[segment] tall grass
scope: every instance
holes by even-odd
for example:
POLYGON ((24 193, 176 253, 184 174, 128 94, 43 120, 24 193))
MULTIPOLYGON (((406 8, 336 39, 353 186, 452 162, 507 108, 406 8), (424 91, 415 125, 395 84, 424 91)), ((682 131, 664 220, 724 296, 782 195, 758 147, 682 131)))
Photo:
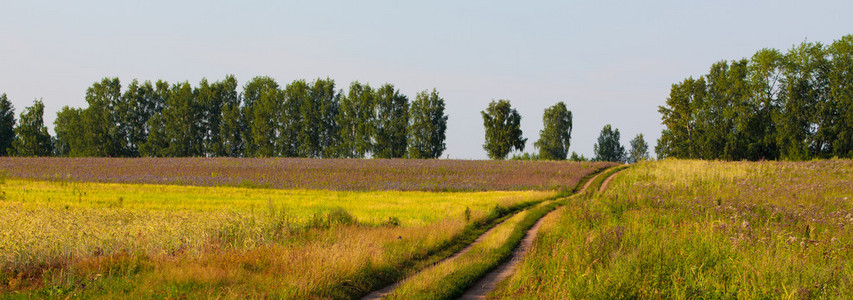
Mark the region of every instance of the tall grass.
POLYGON ((621 173, 602 194, 585 201, 579 199, 561 209, 558 216, 547 218, 535 243, 515 274, 499 286, 492 297, 545 299, 568 298, 845 298, 853 292, 853 232, 849 229, 853 221, 853 160, 833 160, 793 163, 783 162, 732 162, 666 160, 639 164, 621 173))

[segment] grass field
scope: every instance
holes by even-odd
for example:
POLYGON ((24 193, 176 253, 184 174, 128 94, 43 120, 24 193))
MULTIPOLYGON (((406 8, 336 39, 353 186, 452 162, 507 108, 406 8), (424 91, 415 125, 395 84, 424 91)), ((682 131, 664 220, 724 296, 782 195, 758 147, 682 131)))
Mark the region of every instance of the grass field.
MULTIPOLYGON (((446 193, 385 191, 359 192, 129 184, 116 184, 6 179, 2 186, 0 222, 4 227, 0 234, 0 247, 3 251, 4 271, 0 280, 9 291, 32 286, 67 286, 69 280, 84 279, 128 267, 111 265, 115 259, 143 259, 142 266, 158 276, 182 269, 200 268, 199 272, 220 275, 217 280, 241 282, 247 286, 252 280, 275 279, 283 296, 310 292, 311 285, 338 276, 344 278, 372 264, 380 265, 403 260, 414 253, 422 253, 448 241, 468 224, 468 220, 482 219, 497 205, 508 207, 553 196, 553 191, 507 191, 446 193), (255 270, 250 267, 242 275, 216 272, 255 264, 280 268, 252 279, 255 270), (257 261, 247 262, 239 258, 253 255, 257 261), (290 257, 294 260, 277 260, 276 257, 290 257), (53 268, 66 273, 55 275, 53 268)), ((199 278, 181 273, 190 282, 199 278)), ((166 277, 163 284, 179 279, 166 277)), ((217 285, 203 280, 198 284, 217 285)), ((142 282, 157 282, 156 277, 142 282)), ((223 289, 231 285, 219 282, 223 289)))
MULTIPOLYGON (((5 168, 0 187, 0 298, 64 297, 101 298, 131 297, 136 298, 346 298, 362 294, 454 251, 486 229, 489 224, 516 210, 545 200, 575 186, 581 177, 609 164, 564 164, 568 171, 582 173, 563 176, 563 185, 537 190, 445 191, 464 185, 445 180, 444 188, 402 191, 372 183, 364 190, 335 189, 331 190, 265 188, 255 180, 252 184, 199 184, 185 182, 180 185, 147 184, 129 170, 125 179, 104 180, 111 171, 94 172, 94 177, 60 177, 18 176, 10 169, 27 170, 34 174, 46 174, 38 158, 15 161, 35 168, 35 172, 24 167, 5 168)), ((159 160, 116 160, 121 164, 145 162, 139 169, 156 165, 159 160)), ((405 176, 430 180, 433 173, 417 173, 405 176)), ((50 165, 74 165, 65 160, 47 160, 50 165)), ((353 171, 353 183, 364 175, 353 171)), ((465 181, 467 177, 455 177, 456 181, 465 181)), ((7 167, 11 160, 3 159, 7 167)))
POLYGON ((853 293, 853 195, 853 160, 833 160, 791 163, 785 162, 732 162, 666 160, 639 164, 620 173, 603 194, 590 199, 568 204, 546 220, 534 245, 516 273, 501 285, 491 297, 533 299, 691 298, 846 298, 853 293))

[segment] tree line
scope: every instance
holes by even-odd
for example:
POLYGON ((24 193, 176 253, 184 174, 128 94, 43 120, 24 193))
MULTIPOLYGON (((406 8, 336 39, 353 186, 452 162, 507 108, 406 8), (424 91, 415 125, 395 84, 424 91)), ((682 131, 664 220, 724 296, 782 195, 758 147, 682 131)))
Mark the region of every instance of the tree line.
POLYGON ((665 128, 655 150, 660 158, 666 157, 733 160, 801 160, 836 157, 853 158, 853 35, 848 35, 828 45, 804 42, 783 53, 775 49, 761 49, 749 59, 717 62, 711 66, 709 73, 696 79, 688 78, 672 86, 666 105, 659 108, 665 128))
POLYGON ((62 107, 54 123, 55 137, 49 135, 43 121, 44 104, 39 100, 22 112, 17 127, 14 117, 14 109, 4 93, 0 98, 0 154, 21 156, 180 157, 196 156, 350 158, 374 157, 379 158, 439 158, 445 149, 447 116, 444 111, 445 103, 436 90, 419 92, 412 102, 390 83, 376 88, 357 82, 351 83, 347 93, 335 89, 335 82, 329 78, 312 81, 296 80, 282 87, 271 77, 255 77, 244 85, 241 93, 237 92, 238 83, 233 75, 212 83, 203 78, 196 88, 186 82, 171 84, 161 80, 141 82, 133 80, 123 92, 119 78, 104 78, 87 89, 85 97, 88 108, 62 107))

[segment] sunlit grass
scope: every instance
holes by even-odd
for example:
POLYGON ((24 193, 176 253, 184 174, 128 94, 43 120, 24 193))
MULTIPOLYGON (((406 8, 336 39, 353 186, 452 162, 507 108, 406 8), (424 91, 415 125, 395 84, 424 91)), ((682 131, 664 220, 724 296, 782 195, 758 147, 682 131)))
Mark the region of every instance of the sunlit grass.
POLYGON ((556 191, 438 192, 286 190, 251 188, 99 183, 5 179, 0 186, 0 260, 0 291, 28 291, 37 295, 81 295, 115 297, 128 294, 143 297, 194 295, 200 297, 224 296, 237 298, 259 296, 304 297, 311 295, 341 296, 342 285, 353 289, 370 288, 372 278, 362 278, 394 269, 447 243, 472 222, 483 218, 497 205, 508 207, 553 196, 556 191))
POLYGON ((493 297, 544 299, 573 298, 844 298, 853 292, 853 233, 849 229, 853 221, 853 160, 833 160, 793 163, 781 162, 762 163, 665 160, 637 165, 620 174, 600 196, 566 205, 558 216, 547 220, 531 250, 516 273, 500 286, 493 297))

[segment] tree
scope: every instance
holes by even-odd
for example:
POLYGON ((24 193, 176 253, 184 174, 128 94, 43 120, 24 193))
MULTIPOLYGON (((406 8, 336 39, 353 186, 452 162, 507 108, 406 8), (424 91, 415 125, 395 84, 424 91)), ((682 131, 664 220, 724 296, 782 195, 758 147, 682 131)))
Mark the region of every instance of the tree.
POLYGON ((828 95, 828 84, 825 73, 827 66, 824 48, 821 44, 803 43, 788 52, 784 57, 783 79, 780 94, 780 110, 775 121, 778 126, 777 142, 783 159, 796 160, 802 160, 825 156, 831 144, 827 139, 832 136, 831 127, 828 123, 831 119, 824 114, 831 113, 832 108, 827 105, 828 95))
POLYGON ((358 81, 351 83, 348 93, 346 97, 341 98, 337 120, 340 130, 341 141, 339 151, 342 157, 353 158, 362 158, 369 154, 373 146, 372 139, 374 128, 374 113, 375 97, 373 89, 367 84, 362 85, 358 81))
POLYGON ((8 99, 5 93, 0 96, 0 156, 9 156, 9 149, 15 137, 14 127, 16 122, 14 112, 14 106, 8 99))
POLYGON ((781 64, 782 56, 780 52, 774 49, 762 49, 755 53, 751 59, 748 68, 748 77, 751 94, 748 105, 750 110, 747 117, 745 134, 747 135, 747 153, 746 158, 750 160, 775 159, 779 158, 779 151, 776 142, 776 127, 773 121, 774 115, 778 110, 779 83, 781 76, 781 64))
POLYGON ((434 88, 431 92, 423 91, 417 94, 416 98, 411 104, 409 108, 409 113, 410 123, 407 131, 408 157, 413 158, 425 158, 432 159, 440 157, 446 148, 445 140, 448 116, 444 113, 445 107, 445 101, 434 88))
POLYGON ((408 99, 405 95, 403 95, 390 84, 385 84, 376 91, 376 110, 375 114, 374 147, 373 152, 375 158, 401 158, 407 153, 407 134, 409 106, 408 99))
MULTIPOLYGON (((231 139, 235 138, 232 131, 225 132, 224 128, 228 127, 223 123, 231 121, 227 119, 233 117, 233 111, 239 112, 240 99, 236 90, 238 83, 234 75, 227 75, 225 79, 214 83, 211 87, 213 91, 212 99, 202 103, 203 110, 205 114, 203 129, 205 133, 204 146, 206 155, 213 156, 231 156, 232 149, 229 149, 231 139), (230 110, 226 114, 226 109, 230 110)), ((237 135, 239 140, 239 132, 235 132, 237 135)), ((239 122, 239 113, 236 118, 239 122)))
POLYGON ((841 39, 832 43, 827 51, 832 58, 831 66, 828 75, 830 87, 829 93, 832 101, 836 104, 837 112, 837 120, 834 124, 834 130, 837 134, 837 139, 832 143, 833 155, 841 157, 845 157, 849 158, 853 157, 853 35, 847 35, 841 39))
POLYGON ((569 161, 576 162, 585 162, 590 160, 585 157, 585 156, 577 154, 574 150, 569 158, 569 161))
POLYGON ((98 82, 94 83, 86 92, 86 97, 89 107, 84 110, 82 116, 83 130, 83 141, 82 148, 78 153, 82 156, 94 156, 107 157, 126 156, 126 147, 124 147, 123 138, 117 125, 119 117, 115 112, 115 108, 121 101, 121 85, 118 78, 105 78, 98 82))
POLYGON ((553 106, 546 109, 543 117, 544 129, 540 131, 540 139, 533 144, 539 149, 539 158, 547 160, 565 160, 568 155, 570 144, 572 125, 572 113, 568 110, 563 102, 559 102, 553 106))
POLYGON ((666 106, 659 106, 658 110, 662 115, 662 124, 666 127, 663 131, 656 150, 658 157, 698 158, 699 144, 696 138, 696 124, 699 113, 699 107, 704 106, 705 90, 705 82, 703 77, 698 79, 688 78, 680 83, 672 85, 670 95, 666 101, 666 106))
POLYGON ((163 134, 167 147, 162 154, 163 156, 176 157, 201 156, 203 153, 203 145, 202 114, 192 88, 188 82, 174 84, 171 89, 165 107, 162 112, 162 124, 163 134))
POLYGON ((596 156, 595 160, 598 161, 625 162, 626 153, 624 148, 620 142, 620 133, 618 129, 613 130, 610 124, 606 124, 603 128, 598 138, 598 142, 594 145, 594 151, 596 156))
POLYGON ((491 102, 486 110, 481 112, 484 121, 485 133, 485 143, 483 147, 487 152, 491 159, 503 160, 513 150, 523 151, 526 143, 527 139, 522 137, 522 131, 520 128, 521 117, 517 111, 511 107, 510 101, 506 100, 501 100, 491 102))
POLYGON ((44 105, 41 100, 35 100, 32 106, 24 108, 20 116, 20 121, 18 125, 14 130, 16 136, 11 145, 12 154, 16 156, 50 156, 53 152, 53 145, 52 140, 43 121, 44 105))
POLYGON ((629 142, 631 148, 628 154, 627 159, 627 163, 635 163, 640 161, 649 159, 648 145, 644 139, 643 134, 639 134, 629 142))
MULTIPOLYGON (((335 91, 335 81, 327 78, 325 80, 321 79, 317 79, 313 84, 310 91, 310 96, 314 105, 318 105, 318 112, 319 120, 315 125, 317 137, 317 147, 319 151, 314 157, 337 157, 340 155, 336 151, 341 142, 340 133, 340 129, 336 121, 339 109, 340 92, 335 91)), ((311 154, 314 151, 304 151, 311 154)), ((303 146, 303 148, 309 148, 309 146, 303 146)))
POLYGON ((248 127, 248 132, 244 132, 243 136, 246 146, 246 156, 257 157, 269 157, 277 155, 277 147, 276 143, 279 137, 279 118, 282 99, 282 93, 274 79, 267 77, 255 77, 244 86, 244 102, 243 113, 245 125, 243 125, 248 127))
POLYGON ((78 108, 71 108, 65 105, 57 114, 54 124, 54 130, 56 135, 55 144, 56 152, 57 156, 72 157, 82 156, 81 150, 84 142, 80 133, 84 131, 82 120, 83 110, 78 108))
POLYGON ((316 122, 319 119, 317 110, 310 96, 310 89, 305 80, 296 80, 287 85, 283 91, 283 96, 277 122, 279 126, 280 136, 277 144, 279 149, 278 153, 282 156, 289 157, 308 157, 314 153, 317 149, 316 122), (306 123, 303 117, 307 117, 311 124, 306 123), (308 143, 303 146, 302 141, 308 143))
POLYGON ((219 133, 221 137, 220 140, 222 144, 219 155, 234 157, 239 157, 244 156, 246 146, 243 134, 249 131, 241 112, 241 96, 237 94, 236 89, 238 84, 234 76, 228 76, 225 80, 218 85, 219 92, 222 98, 221 116, 219 133))

